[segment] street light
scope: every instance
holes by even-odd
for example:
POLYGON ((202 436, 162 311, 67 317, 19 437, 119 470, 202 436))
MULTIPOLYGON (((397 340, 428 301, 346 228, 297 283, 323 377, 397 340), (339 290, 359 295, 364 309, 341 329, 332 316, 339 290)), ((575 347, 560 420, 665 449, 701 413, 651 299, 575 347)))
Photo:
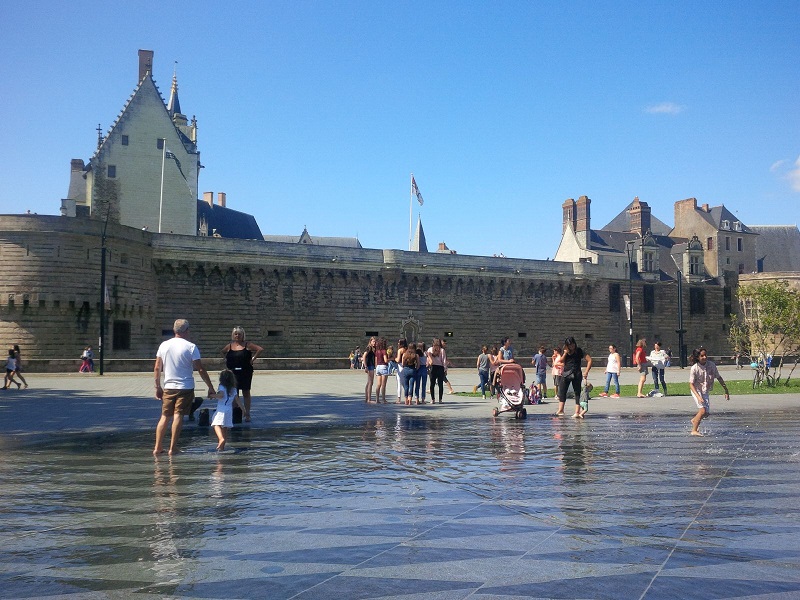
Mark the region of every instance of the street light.
POLYGON ((105 335, 105 326, 106 316, 105 312, 106 300, 106 286, 107 230, 110 213, 110 201, 106 198, 104 202, 106 208, 106 212, 102 228, 101 241, 101 271, 100 294, 100 325, 98 349, 99 351, 99 374, 104 375, 104 357, 105 335))
POLYGON ((682 369, 686 367, 686 354, 684 347, 684 334, 686 331, 683 325, 683 312, 682 289, 683 274, 681 270, 677 270, 677 282, 678 304, 677 310, 678 324, 678 328, 675 332, 678 334, 679 358, 680 366, 682 369))
POLYGON ((630 343, 630 366, 633 366, 634 344, 633 313, 632 290, 632 259, 634 247, 634 241, 629 239, 626 243, 626 250, 628 261, 628 277, 629 283, 628 306, 629 329, 630 343))

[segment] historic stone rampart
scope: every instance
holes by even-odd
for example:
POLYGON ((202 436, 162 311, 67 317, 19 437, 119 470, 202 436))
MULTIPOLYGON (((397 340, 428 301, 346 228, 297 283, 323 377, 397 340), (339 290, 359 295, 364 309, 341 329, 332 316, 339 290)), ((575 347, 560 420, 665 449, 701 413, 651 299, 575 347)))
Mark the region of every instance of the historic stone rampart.
MULTIPOLYGON (((321 366, 319 358, 341 360, 371 335, 386 336, 392 344, 402 335, 429 343, 433 337, 444 337, 452 357, 463 357, 463 366, 472 365, 481 345, 509 335, 520 355, 531 356, 541 341, 549 347, 571 334, 591 353, 604 359, 610 341, 627 354, 628 325, 623 304, 614 311, 609 293, 627 293, 628 284, 593 264, 275 243, 257 241, 155 234, 113 224, 108 225, 107 285, 110 303, 107 313, 105 360, 127 365, 143 363, 148 369, 156 348, 178 316, 190 319, 193 335, 206 357, 214 356, 228 341, 233 325, 243 325, 250 339, 266 348, 267 364, 283 367, 321 366)), ((0 217, 0 340, 20 344, 31 369, 37 360, 76 359, 85 345, 96 346, 99 329, 101 222, 76 218, 25 215, 0 217)), ((654 313, 643 313, 641 282, 634 282, 634 320, 638 337, 658 338, 677 351, 677 288, 674 282, 657 285, 654 313)), ((684 285, 684 320, 688 346, 703 343, 716 352, 726 346, 722 288, 704 286, 705 314, 690 314, 689 285, 684 285)))

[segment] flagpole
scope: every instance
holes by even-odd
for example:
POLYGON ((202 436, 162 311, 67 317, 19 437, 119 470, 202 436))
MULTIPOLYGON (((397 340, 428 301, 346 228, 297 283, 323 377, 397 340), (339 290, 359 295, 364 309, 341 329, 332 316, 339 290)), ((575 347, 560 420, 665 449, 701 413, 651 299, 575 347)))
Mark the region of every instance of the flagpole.
POLYGON ((412 249, 413 229, 413 195, 414 197, 413 188, 413 173, 411 173, 410 188, 410 210, 409 233, 409 251, 413 250, 412 249))

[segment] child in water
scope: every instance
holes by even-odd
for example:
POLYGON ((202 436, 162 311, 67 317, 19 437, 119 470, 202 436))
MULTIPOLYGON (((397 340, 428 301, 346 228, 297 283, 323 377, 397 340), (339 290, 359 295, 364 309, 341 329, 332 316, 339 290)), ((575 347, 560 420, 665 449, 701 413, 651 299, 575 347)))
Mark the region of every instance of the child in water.
POLYGON ((232 413, 234 404, 238 404, 243 411, 244 407, 237 396, 237 391, 235 375, 231 370, 226 369, 220 372, 219 379, 218 391, 210 397, 218 400, 216 411, 212 420, 211 424, 218 438, 218 444, 215 450, 220 451, 224 450, 228 431, 233 426, 233 417, 232 413))
POLYGON ((576 415, 579 418, 583 418, 588 411, 590 397, 590 393, 593 388, 592 384, 587 382, 582 391, 579 403, 579 409, 576 415))

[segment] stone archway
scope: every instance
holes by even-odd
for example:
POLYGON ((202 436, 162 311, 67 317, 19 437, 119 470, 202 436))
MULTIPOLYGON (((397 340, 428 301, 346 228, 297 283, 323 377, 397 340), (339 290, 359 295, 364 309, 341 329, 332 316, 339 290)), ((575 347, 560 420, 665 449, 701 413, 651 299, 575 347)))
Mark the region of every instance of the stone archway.
POLYGON ((406 339, 409 343, 421 341, 421 334, 422 330, 420 321, 413 316, 413 313, 410 312, 407 318, 403 319, 401 326, 401 337, 406 339))

